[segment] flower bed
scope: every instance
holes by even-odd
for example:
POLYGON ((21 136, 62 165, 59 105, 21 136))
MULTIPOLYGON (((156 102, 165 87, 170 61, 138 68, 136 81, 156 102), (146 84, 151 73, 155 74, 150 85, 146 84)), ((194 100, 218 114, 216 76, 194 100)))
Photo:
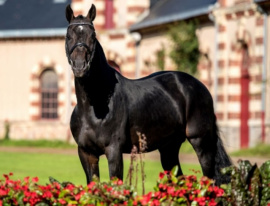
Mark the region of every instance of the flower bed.
POLYGON ((4 175, 4 179, 0 179, 0 206, 17 205, 35 205, 39 206, 54 205, 133 205, 186 205, 197 206, 234 205, 264 205, 270 206, 270 161, 266 162, 259 170, 256 165, 252 166, 248 161, 241 161, 238 167, 230 167, 223 170, 223 173, 231 176, 232 181, 230 184, 219 187, 215 186, 213 180, 203 177, 199 181, 195 175, 176 177, 177 171, 177 167, 170 172, 166 172, 160 173, 157 183, 153 191, 145 195, 137 195, 132 186, 126 185, 120 180, 114 179, 107 183, 101 183, 96 180, 92 181, 88 186, 76 186, 69 182, 63 183, 59 183, 51 177, 50 184, 44 185, 39 185, 37 177, 31 179, 27 177, 22 180, 11 180, 12 174, 4 175))

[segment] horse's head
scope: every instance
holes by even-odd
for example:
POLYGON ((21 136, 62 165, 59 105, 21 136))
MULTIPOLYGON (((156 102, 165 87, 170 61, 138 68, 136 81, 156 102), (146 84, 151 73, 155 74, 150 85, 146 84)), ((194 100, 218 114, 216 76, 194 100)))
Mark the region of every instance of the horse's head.
POLYGON ((93 25, 93 21, 96 15, 96 9, 93 4, 86 17, 80 16, 74 17, 73 11, 69 4, 66 8, 66 18, 70 24, 67 29, 66 40, 65 45, 66 43, 66 54, 70 65, 71 65, 73 72, 76 77, 82 77, 90 69, 91 63, 93 59, 95 51, 96 37, 95 30, 93 25))

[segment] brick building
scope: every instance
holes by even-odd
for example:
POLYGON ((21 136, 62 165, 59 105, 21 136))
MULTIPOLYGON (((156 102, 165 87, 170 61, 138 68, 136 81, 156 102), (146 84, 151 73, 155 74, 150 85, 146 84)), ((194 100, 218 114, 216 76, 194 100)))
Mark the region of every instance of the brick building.
MULTIPOLYGON (((97 14, 94 24, 97 31, 97 36, 103 47, 109 63, 117 69, 120 69, 123 75, 130 78, 144 76, 157 70, 152 64, 145 63, 156 59, 155 52, 161 48, 162 44, 169 48, 169 43, 166 32, 169 24, 174 22, 196 18, 200 22, 197 33, 200 44, 201 57, 198 66, 199 78, 209 89, 213 96, 219 125, 227 147, 232 150, 242 147, 252 146, 261 141, 270 142, 270 84, 265 80, 270 79, 269 63, 270 41, 267 41, 269 27, 268 12, 270 1, 232 0, 180 0, 49 0, 28 0, 27 4, 20 0, 1 0, 0 5, 0 12, 6 21, 0 21, 0 56, 1 60, 0 77, 0 136, 4 135, 4 122, 9 121, 11 126, 10 137, 17 139, 35 139, 40 138, 68 140, 70 138, 69 125, 70 114, 76 103, 76 98, 74 92, 73 75, 68 64, 65 54, 64 45, 67 23, 65 17, 65 6, 70 3, 76 15, 81 14, 86 15, 92 3, 97 7, 97 14)), ((174 66, 168 57, 165 64, 166 70, 173 70, 174 66)))
MULTIPOLYGON (((148 70, 148 65, 144 63, 146 59, 155 59, 154 53, 164 45, 169 45, 167 34, 168 26, 175 22, 192 19, 196 18, 199 22, 197 30, 197 34, 200 46, 201 57, 198 66, 199 74, 199 78, 208 88, 211 92, 214 100, 216 113, 221 131, 226 147, 231 150, 253 146, 260 142, 270 142, 270 86, 269 82, 270 74, 270 49, 269 51, 270 42, 266 40, 269 35, 269 17, 268 13, 269 9, 270 1, 232 0, 205 0, 199 1, 184 0, 180 1, 174 0, 168 0, 166 1, 157 1, 145 18, 130 27, 132 32, 139 32, 141 36, 140 49, 147 52, 141 52, 140 59, 141 69, 148 70)), ((173 65, 167 59, 165 68, 169 69, 173 69, 173 65)))
POLYGON ((2 0, 0 3, 0 12, 5 20, 0 22, 0 55, 2 64, 0 70, 0 108, 0 136, 4 136, 5 130, 4 124, 7 120, 10 124, 10 136, 15 139, 35 139, 40 138, 65 140, 70 138, 69 125, 70 114, 76 102, 74 91, 73 76, 67 61, 65 54, 64 46, 66 30, 68 24, 65 18, 65 9, 66 5, 71 4, 74 10, 75 15, 87 13, 92 3, 96 4, 97 12, 97 16, 94 23, 96 28, 98 37, 104 48, 109 63, 128 77, 135 78, 135 72, 133 70, 135 62, 134 41, 128 30, 129 26, 134 23, 138 15, 142 13, 148 6, 148 1, 140 0, 133 1, 119 0, 95 0, 91 1, 69 0, 30 0, 26 2, 19 0, 2 0))

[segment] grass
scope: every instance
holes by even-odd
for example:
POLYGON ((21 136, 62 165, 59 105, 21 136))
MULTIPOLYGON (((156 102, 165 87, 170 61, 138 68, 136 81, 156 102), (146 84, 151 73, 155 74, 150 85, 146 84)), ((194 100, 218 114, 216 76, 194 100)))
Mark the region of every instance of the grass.
POLYGON ((1 139, 0 142, 0 146, 5 146, 22 147, 35 147, 52 148, 76 148, 76 146, 75 144, 71 144, 63 141, 57 140, 52 141, 46 140, 9 140, 1 139))
POLYGON ((180 151, 181 153, 190 154, 195 154, 195 152, 193 148, 190 143, 186 140, 181 146, 180 151))
MULTIPOLYGON (((230 153, 229 155, 231 156, 238 157, 260 157, 269 158, 270 160, 270 144, 265 144, 262 143, 258 144, 254 147, 245 149, 241 149, 230 153)), ((195 154, 195 152, 191 145, 187 142, 189 141, 185 141, 182 145, 181 149, 180 150, 181 153, 191 154, 195 154)))
MULTIPOLYGON (((22 179, 27 176, 34 177, 38 176, 40 181, 38 182, 41 184, 45 184, 49 182, 48 177, 51 176, 60 181, 68 181, 72 182, 77 185, 86 185, 85 175, 77 155, 50 154, 36 153, 5 152, 0 152, 0 174, 7 174, 13 171, 15 179, 22 179)), ((159 161, 154 161, 146 160, 145 165, 146 181, 145 186, 146 192, 152 190, 155 185, 157 179, 159 174, 163 170, 159 161)), ((101 181, 109 181, 108 167, 106 158, 102 156, 100 160, 100 171, 101 181)), ((200 170, 200 165, 185 164, 181 164, 184 174, 194 174, 190 169, 200 170)), ((124 163, 125 169, 124 174, 124 178, 126 177, 128 168, 130 163, 129 159, 125 159, 124 163)), ((139 183, 138 188, 140 193, 141 189, 141 185, 139 183)))
MULTIPOLYGON (((11 147, 29 147, 48 148, 76 148, 76 146, 75 144, 71 144, 63 141, 57 140, 59 141, 41 140, 10 140, 0 139, 0 146, 11 147)), ((191 145, 188 141, 186 141, 182 144, 181 149, 181 153, 191 154, 195 154, 194 150, 191 145)))
MULTIPOLYGON (((254 147, 245 149, 241 149, 230 153, 229 155, 231 156, 238 157, 260 157, 269 158, 270 160, 270 144, 264 144, 260 143, 254 147)), ((187 142, 189 141, 185 141, 182 145, 181 150, 180 148, 180 153, 193 154, 195 154, 195 152, 190 143, 187 142)))
MULTIPOLYGON (((71 144, 63 141, 37 140, 8 140, 0 139, 0 146, 4 146, 7 147, 11 146, 16 147, 23 147, 54 148, 76 148, 76 144, 71 144)), ((230 153, 230 156, 246 156, 255 157, 253 156, 270 158, 270 145, 264 144, 261 143, 254 147, 253 148, 243 149, 233 152, 230 153)), ((191 145, 188 141, 186 141, 182 144, 180 152, 182 153, 189 154, 195 154, 194 150, 191 145)))
POLYGON ((230 153, 231 156, 235 156, 237 157, 241 156, 250 157, 259 157, 270 158, 270 145, 262 144, 262 143, 252 148, 244 149, 230 153))

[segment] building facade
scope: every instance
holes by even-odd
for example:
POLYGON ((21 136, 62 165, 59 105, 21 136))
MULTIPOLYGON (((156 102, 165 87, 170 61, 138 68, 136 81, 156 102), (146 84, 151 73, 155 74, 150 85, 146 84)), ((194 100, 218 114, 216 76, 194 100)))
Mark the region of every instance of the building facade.
POLYGON ((19 0, 0 1, 0 12, 6 21, 0 21, 0 52, 2 63, 0 70, 0 137, 5 136, 5 125, 9 123, 10 129, 9 136, 14 139, 37 139, 42 138, 49 139, 72 140, 69 127, 70 116, 73 109, 76 104, 76 100, 73 75, 65 55, 65 36, 68 23, 65 18, 65 8, 70 3, 76 16, 80 14, 86 15, 93 2, 96 6, 97 14, 94 24, 97 31, 97 37, 102 44, 109 63, 116 69, 121 70, 122 74, 130 78, 135 78, 135 41, 127 28, 136 21, 138 16, 142 13, 149 7, 148 1, 142 0, 133 0, 129 1, 123 0, 94 0, 90 1, 76 0, 31 0, 26 3, 19 0))
MULTIPOLYGON (((197 30, 197 34, 199 42, 199 48, 201 55, 198 66, 198 77, 208 88, 213 96, 216 114, 221 134, 224 140, 224 143, 228 150, 233 150, 241 148, 251 147, 261 142, 270 143, 270 99, 269 80, 270 76, 269 53, 269 41, 266 40, 269 35, 269 1, 233 0, 223 0, 217 1, 205 0, 200 2, 182 1, 171 0, 169 1, 158 1, 143 20, 131 26, 131 32, 140 32, 141 38, 140 47, 142 51, 147 50, 148 54, 141 52, 140 63, 146 67, 140 69, 147 69, 147 64, 144 63, 146 59, 156 59, 154 55, 157 50, 161 49, 162 45, 169 45, 167 34, 169 26, 178 21, 188 21, 191 19, 197 19, 199 23, 197 30), (175 9, 172 5, 179 8, 175 9)), ((173 69, 173 65, 167 60, 165 68, 169 70, 173 69)))
MULTIPOLYGON (((82 14, 86 15, 92 3, 96 5, 97 15, 94 23, 97 33, 97 37, 102 45, 109 64, 129 78, 138 78, 159 70, 153 62, 157 61, 155 53, 164 47, 167 55, 169 51, 171 43, 168 38, 168 26, 180 21, 194 19, 199 21, 197 33, 201 55, 198 66, 198 77, 206 86, 213 96, 216 114, 225 146, 230 150, 253 146, 260 142, 270 143, 270 70, 270 41, 266 40, 269 34, 270 22, 268 13, 270 6, 270 1, 256 0, 202 0, 198 1, 190 0, 65 0, 31 0, 26 4, 19 0, 0 1, 0 11, 6 21, 0 21, 0 56, 1 60, 0 75, 0 137, 5 135, 5 123, 10 125, 10 137, 16 139, 58 139, 70 141, 71 137, 69 126, 70 115, 76 103, 75 91, 72 74, 65 55, 65 35, 68 24, 65 18, 65 6, 70 3, 76 15, 82 14)), ((175 66, 169 58, 165 57, 165 70, 174 70, 175 66)))

